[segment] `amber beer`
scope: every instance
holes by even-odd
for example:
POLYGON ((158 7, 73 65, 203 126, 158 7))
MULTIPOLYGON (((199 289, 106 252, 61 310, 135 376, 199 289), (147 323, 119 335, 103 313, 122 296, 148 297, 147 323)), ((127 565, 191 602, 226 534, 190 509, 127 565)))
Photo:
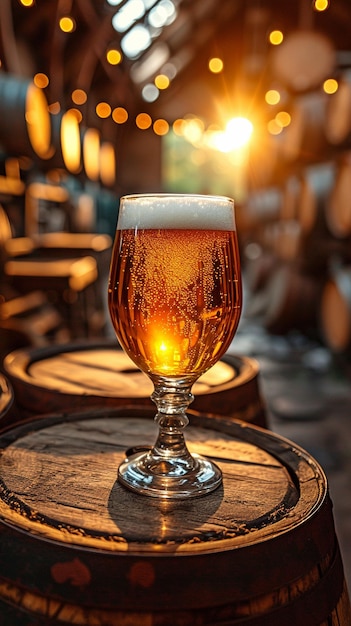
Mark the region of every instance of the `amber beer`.
POLYGON ((187 195, 188 202, 174 204, 154 197, 151 205, 147 201, 142 211, 131 202, 121 206, 111 263, 108 302, 112 322, 121 346, 143 372, 174 378, 184 375, 193 375, 195 379, 213 365, 229 347, 239 322, 242 300, 238 246, 232 201, 224 197, 218 211, 204 195, 202 203, 190 201, 187 195))

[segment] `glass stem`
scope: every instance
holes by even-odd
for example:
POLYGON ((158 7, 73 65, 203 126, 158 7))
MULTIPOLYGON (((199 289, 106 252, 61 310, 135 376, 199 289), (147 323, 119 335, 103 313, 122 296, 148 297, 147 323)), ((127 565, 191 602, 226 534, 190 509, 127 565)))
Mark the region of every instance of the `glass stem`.
POLYGON ((209 459, 195 453, 191 455, 186 444, 183 432, 189 421, 185 411, 194 398, 191 389, 196 379, 188 377, 180 380, 171 379, 154 375, 150 377, 155 385, 151 398, 157 406, 157 412, 155 420, 159 427, 156 442, 151 449, 133 453, 120 464, 118 471, 119 481, 125 486, 138 493, 165 498, 178 498, 199 496, 214 490, 222 483, 222 474, 220 468, 209 459))
POLYGON ((153 378, 154 388, 151 398, 157 407, 157 412, 155 420, 159 427, 159 432, 156 442, 151 451, 152 455, 169 461, 173 458, 182 459, 182 463, 189 464, 189 470, 196 466, 196 462, 189 452, 186 445, 183 432, 189 421, 185 411, 194 399, 191 388, 194 381, 175 381, 157 377, 153 378))

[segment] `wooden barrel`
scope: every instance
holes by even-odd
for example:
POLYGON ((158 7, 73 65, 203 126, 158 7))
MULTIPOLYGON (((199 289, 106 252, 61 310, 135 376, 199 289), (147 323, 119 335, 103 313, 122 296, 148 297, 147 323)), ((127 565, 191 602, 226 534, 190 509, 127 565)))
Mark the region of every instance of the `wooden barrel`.
POLYGON ((347 69, 340 77, 337 91, 328 97, 328 105, 326 111, 326 123, 325 130, 329 143, 345 148, 350 148, 351 144, 351 70, 347 69))
MULTIPOLYGON (((150 399, 153 387, 148 377, 140 371, 115 342, 92 343, 84 342, 34 349, 28 348, 14 351, 5 358, 4 365, 5 371, 13 387, 17 406, 23 418, 50 412, 95 406, 118 406, 128 404, 143 404, 156 407, 150 399)), ((205 411, 240 419, 262 426, 266 426, 266 414, 259 387, 259 367, 257 361, 249 357, 225 356, 194 384, 193 391, 195 399, 191 407, 199 411, 205 411)))
POLYGON ((304 92, 309 96, 313 89, 319 89, 322 82, 332 74, 336 63, 336 53, 333 42, 326 36, 310 26, 313 19, 306 6, 306 12, 298 29, 289 32, 280 46, 274 46, 270 54, 270 68, 276 79, 286 85, 292 92, 299 93, 304 92))
POLYGON ((302 237, 300 224, 295 220, 288 220, 278 221, 274 226, 272 234, 271 244, 278 263, 281 261, 295 261, 300 254, 303 242, 302 237))
MULTIPOLYGON (((336 172, 335 183, 330 195, 329 201, 326 206, 326 218, 329 230, 335 238, 347 239, 347 244, 349 248, 351 233, 351 152, 346 152, 337 163, 336 172)), ((351 116, 351 108, 350 113, 351 116)))
POLYGON ((13 390, 11 385, 7 379, 4 375, 0 373, 0 430, 5 426, 10 423, 14 414, 14 395, 13 390))
POLYGON ((43 90, 36 87, 30 79, 23 79, 13 75, 1 72, 0 79, 0 131, 2 147, 6 148, 7 154, 13 154, 17 156, 21 154, 32 158, 38 156, 42 159, 48 158, 50 150, 51 136, 51 124, 47 101, 43 90))
POLYGON ((297 218, 304 234, 308 234, 314 231, 317 236, 325 234, 328 230, 326 222, 326 206, 329 200, 330 195, 334 185, 336 173, 336 168, 334 162, 329 162, 311 166, 307 168, 302 172, 297 205, 297 218))
POLYGON ((295 174, 288 176, 285 181, 283 186, 282 197, 281 209, 280 214, 280 219, 289 221, 297 219, 298 203, 301 182, 300 177, 295 174))
POLYGON ((129 448, 154 443, 156 432, 151 409, 135 406, 51 415, 17 427, 0 436, 1 463, 0 504, 0 546, 2 557, 0 588, 2 626, 59 626, 63 625, 132 626, 245 626, 350 626, 351 612, 326 478, 320 466, 306 451, 269 431, 237 421, 190 411, 186 437, 190 450, 212 457, 223 471, 223 485, 209 495, 185 501, 165 501, 132 493, 116 482, 116 470, 129 448))
POLYGON ((242 270, 243 270, 244 281, 249 293, 256 293, 262 289, 266 284, 277 262, 277 259, 271 250, 266 250, 258 244, 252 242, 245 247, 242 260, 243 264, 242 270))
POLYGON ((327 346, 336 354, 349 354, 351 351, 351 266, 336 268, 333 273, 326 282, 321 296, 320 315, 321 334, 327 346))
POLYGON ((291 264, 287 263, 279 266, 272 275, 265 289, 265 308, 262 322, 265 328, 273 334, 284 334, 292 330, 299 330, 308 334, 313 333, 318 325, 318 315, 321 293, 324 282, 324 278, 310 275, 291 264))
POLYGON ((329 157, 330 150, 329 145, 325 135, 325 114, 327 98, 326 94, 319 91, 306 93, 295 98, 291 111, 291 122, 282 132, 280 138, 280 146, 281 156, 290 163, 295 163, 299 162, 310 163, 317 162, 329 157))
POLYGON ((264 223, 270 222, 279 216, 282 199, 282 190, 277 186, 273 187, 252 191, 245 204, 245 212, 251 216, 251 223, 256 224, 258 227, 264 223))

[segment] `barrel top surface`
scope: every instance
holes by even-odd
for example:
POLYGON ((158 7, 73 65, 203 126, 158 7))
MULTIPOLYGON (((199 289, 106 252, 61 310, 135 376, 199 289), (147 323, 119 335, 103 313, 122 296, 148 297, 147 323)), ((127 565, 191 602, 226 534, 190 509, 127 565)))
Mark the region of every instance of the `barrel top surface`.
POLYGON ((208 495, 184 501, 163 501, 129 492, 117 482, 117 468, 128 449, 141 445, 149 446, 155 442, 156 430, 152 410, 134 406, 115 409, 98 409, 68 414, 44 416, 10 430, 0 436, 0 517, 7 526, 22 531, 30 532, 37 541, 55 541, 104 552, 136 554, 186 554, 194 550, 207 553, 220 550, 230 550, 270 539, 283 534, 312 517, 325 500, 327 490, 325 476, 318 463, 303 450, 284 439, 260 428, 194 412, 189 412, 191 420, 186 430, 186 438, 190 450, 213 458, 223 471, 223 486, 208 495))
MULTIPOLYGON (((63 393, 73 396, 85 395, 97 397, 149 397, 153 390, 153 385, 149 379, 115 343, 88 344, 71 344, 44 348, 16 350, 6 356, 4 364, 5 370, 10 379, 24 385, 29 385, 33 388, 49 390, 53 393, 63 393)), ((233 388, 257 376, 259 366, 255 360, 247 357, 225 356, 198 380, 193 387, 193 393, 197 396, 233 388)))

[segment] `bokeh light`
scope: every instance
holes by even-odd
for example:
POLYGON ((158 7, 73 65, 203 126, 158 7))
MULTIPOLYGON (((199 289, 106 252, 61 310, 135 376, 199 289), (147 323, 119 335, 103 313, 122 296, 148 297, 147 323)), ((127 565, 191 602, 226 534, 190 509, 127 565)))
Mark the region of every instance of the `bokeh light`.
POLYGON ((323 89, 325 93, 330 94, 336 93, 336 90, 337 92, 339 86, 338 81, 332 78, 329 78, 324 81, 323 85, 323 89))
POLYGON ((117 107, 113 110, 112 114, 112 118, 117 124, 121 124, 125 123, 128 119, 128 114, 127 110, 123 107, 117 107))
POLYGON ((217 57, 212 57, 209 61, 208 65, 209 69, 212 73, 218 73, 222 72, 224 65, 222 59, 221 59, 217 57))
POLYGON ((281 30, 274 30, 270 32, 269 36, 269 40, 272 45, 279 45, 283 42, 284 36, 281 30))

